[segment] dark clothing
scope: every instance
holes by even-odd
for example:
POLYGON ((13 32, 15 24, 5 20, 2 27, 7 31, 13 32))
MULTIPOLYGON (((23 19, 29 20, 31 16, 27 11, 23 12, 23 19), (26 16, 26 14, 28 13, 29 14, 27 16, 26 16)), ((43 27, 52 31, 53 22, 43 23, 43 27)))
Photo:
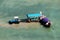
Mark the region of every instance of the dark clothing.
POLYGON ((48 18, 46 18, 46 17, 41 20, 45 23, 47 23, 49 21, 48 18))
POLYGON ((40 19, 40 23, 44 25, 49 21, 48 18, 44 17, 46 18, 43 18, 41 21, 40 19))
POLYGON ((43 26, 49 28, 51 24, 50 21, 47 26, 46 23, 50 20, 47 20, 49 19, 45 17, 44 19, 43 17, 43 19, 39 21, 43 26))

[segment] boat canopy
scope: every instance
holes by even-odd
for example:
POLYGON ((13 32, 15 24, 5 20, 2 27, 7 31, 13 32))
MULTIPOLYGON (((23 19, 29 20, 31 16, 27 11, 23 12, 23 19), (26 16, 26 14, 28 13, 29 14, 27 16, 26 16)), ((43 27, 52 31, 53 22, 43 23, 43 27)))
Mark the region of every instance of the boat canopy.
POLYGON ((31 13, 26 15, 28 16, 26 17, 33 18, 34 18, 42 16, 42 14, 38 13, 31 13))

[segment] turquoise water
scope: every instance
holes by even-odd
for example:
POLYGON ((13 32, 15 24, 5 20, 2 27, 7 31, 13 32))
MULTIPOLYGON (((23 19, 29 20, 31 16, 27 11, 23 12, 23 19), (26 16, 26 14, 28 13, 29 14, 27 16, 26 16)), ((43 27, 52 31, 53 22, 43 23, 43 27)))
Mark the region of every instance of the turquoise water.
POLYGON ((53 40, 57 39, 55 40, 59 39, 57 36, 55 32, 55 29, 54 32, 49 29, 42 28, 36 29, 19 29, 7 28, 0 28, 0 40, 53 40))
POLYGON ((53 23, 50 29, 47 29, 43 27, 41 27, 37 29, 29 28, 31 29, 27 29, 21 28, 23 29, 18 29, 10 28, 0 27, 0 40, 60 40, 60 0, 0 0, 0 20, 5 23, 7 23, 7 21, 11 18, 12 20, 13 16, 17 16, 17 15, 21 18, 26 18, 26 16, 25 15, 29 13, 39 13, 40 11, 44 12, 42 13, 47 16, 52 22, 53 23))

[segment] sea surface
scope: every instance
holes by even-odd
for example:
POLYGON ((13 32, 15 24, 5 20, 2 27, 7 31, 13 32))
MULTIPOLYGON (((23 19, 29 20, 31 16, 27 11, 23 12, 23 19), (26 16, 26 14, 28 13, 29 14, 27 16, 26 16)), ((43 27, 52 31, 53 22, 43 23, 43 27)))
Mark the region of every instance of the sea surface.
MULTIPOLYGON (((42 11, 44 15, 48 17, 52 22, 51 28, 45 28, 42 26, 39 27, 41 28, 31 28, 27 29, 23 28, 16 29, 14 28, 10 28, 2 27, 0 26, 0 40, 60 40, 60 0, 0 0, 0 25, 2 23, 2 25, 7 24, 7 23, 9 19, 13 19, 14 16, 19 16, 20 19, 25 18, 26 18, 26 14, 31 13, 40 13, 38 12, 42 11)), ((32 24, 32 26, 33 26, 33 25, 32 24)))

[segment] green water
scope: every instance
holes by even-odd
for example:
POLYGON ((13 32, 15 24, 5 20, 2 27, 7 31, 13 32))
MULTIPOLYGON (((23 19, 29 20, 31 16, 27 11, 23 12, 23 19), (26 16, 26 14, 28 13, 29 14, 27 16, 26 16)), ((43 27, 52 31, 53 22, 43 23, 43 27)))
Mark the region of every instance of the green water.
POLYGON ((60 0, 0 0, 0 20, 5 23, 7 23, 7 22, 11 17, 11 20, 13 16, 17 16, 17 15, 21 18, 26 18, 26 16, 25 15, 29 13, 37 13, 41 11, 43 12, 43 14, 47 16, 52 22, 53 23, 50 29, 47 29, 43 27, 36 29, 31 28, 29 29, 18 29, 10 28, 0 27, 0 40, 60 40, 60 0))

